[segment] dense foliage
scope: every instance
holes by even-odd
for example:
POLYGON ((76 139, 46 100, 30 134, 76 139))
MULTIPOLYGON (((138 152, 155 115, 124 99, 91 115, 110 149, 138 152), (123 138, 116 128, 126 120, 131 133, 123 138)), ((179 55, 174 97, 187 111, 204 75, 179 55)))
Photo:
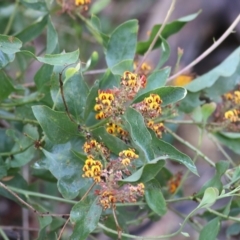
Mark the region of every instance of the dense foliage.
MULTIPOLYGON (((148 236, 157 239, 169 239, 177 234, 190 235, 183 229, 188 222, 199 234, 199 240, 217 238, 222 222, 231 220, 233 224, 229 225, 226 235, 238 235, 240 218, 236 217, 240 210, 238 198, 240 171, 238 164, 228 154, 225 147, 240 155, 240 135, 240 48, 236 49, 225 61, 209 72, 195 79, 190 75, 181 75, 171 78, 175 71, 165 65, 171 52, 166 38, 181 30, 187 22, 194 20, 199 12, 166 24, 153 26, 147 41, 138 41, 139 24, 136 19, 127 20, 118 26, 110 33, 105 32, 98 14, 110 1, 97 0, 92 4, 86 0, 66 1, 20 0, 13 4, 7 3, 0 7, 9 14, 0 15, 0 25, 2 32, 0 38, 0 194, 19 203, 21 207, 29 209, 39 220, 38 239, 84 239, 102 232, 114 239, 144 239, 129 233, 129 225, 141 226, 142 221, 146 218, 156 221, 166 214, 172 203, 183 201, 196 201, 196 206, 183 220, 177 232, 159 236, 148 236), (195 164, 197 160, 206 162, 215 169, 215 175, 191 196, 185 196, 183 190, 186 179, 192 174, 202 178, 195 164), (175 133, 179 124, 194 124, 199 130, 199 144, 197 148, 175 133), (209 137, 223 154, 224 158, 215 163, 200 150, 203 133, 207 133, 209 137), (161 48, 161 58, 155 67, 148 65, 146 60, 149 52, 156 48, 161 48), (174 137, 196 153, 193 160, 172 145, 174 137), (77 33, 69 37, 61 23, 60 18, 67 19, 77 33), (168 161, 174 161, 183 165, 185 170, 174 174, 168 161), (212 207, 218 200, 227 198, 225 207, 218 209, 212 207), (71 207, 68 212, 61 212, 59 202, 71 207), (204 224, 194 220, 199 217, 206 220, 204 224), (70 233, 66 229, 67 224, 72 227, 70 233), (79 44, 80 49, 70 49, 79 44), (98 49, 99 53, 92 50, 91 46, 98 49), (100 66, 105 69, 98 70, 95 66, 100 66), (131 206, 131 214, 126 213, 131 206), (202 215, 198 215, 200 208, 202 215)), ((2 226, 0 233, 4 239, 9 239, 2 226)), ((183 51, 179 49, 179 62, 183 51)))

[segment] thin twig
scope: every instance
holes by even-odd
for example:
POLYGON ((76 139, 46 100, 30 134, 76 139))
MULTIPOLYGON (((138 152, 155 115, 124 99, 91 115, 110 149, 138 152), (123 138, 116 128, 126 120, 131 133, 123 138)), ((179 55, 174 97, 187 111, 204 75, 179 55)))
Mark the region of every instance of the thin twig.
POLYGON ((80 202, 84 200, 87 196, 88 194, 95 185, 97 183, 94 182, 86 192, 82 198, 81 197, 80 202))
POLYGON ((208 134, 209 138, 211 139, 220 151, 233 166, 236 167, 236 163, 234 163, 234 161, 232 159, 223 148, 219 142, 213 137, 215 136, 212 136, 209 132, 208 134))
POLYGON ((98 69, 96 70, 92 70, 84 72, 83 75, 91 75, 104 73, 108 70, 106 69, 98 69))
POLYGON ((173 12, 176 1, 177 0, 172 0, 172 2, 165 18, 161 26, 153 40, 149 47, 147 51, 138 65, 136 70, 134 71, 137 72, 138 72, 148 56, 149 52, 150 53, 158 39, 162 32, 172 12, 173 12))
POLYGON ((115 208, 112 204, 112 208, 114 220, 117 228, 118 234, 118 240, 122 239, 121 238, 122 232, 122 230, 119 225, 116 214, 115 208))
POLYGON ((65 69, 65 67, 61 73, 59 73, 59 78, 60 90, 62 99, 64 104, 65 110, 69 118, 72 122, 76 123, 72 117, 69 111, 65 98, 63 90, 63 87, 62 74, 65 69))
POLYGON ((15 231, 16 230, 34 231, 39 231, 39 228, 30 228, 32 227, 26 228, 18 226, 5 226, 1 225, 0 228, 2 229, 15 231))
POLYGON ((20 202, 28 208, 38 215, 42 217, 44 216, 61 217, 63 218, 67 216, 68 218, 69 214, 52 214, 48 212, 46 213, 42 213, 38 211, 29 204, 26 202, 10 189, 4 184, 1 181, 0 183, 0 187, 4 188, 7 191, 11 194, 16 198, 17 198, 19 202, 20 202))
POLYGON ((215 43, 209 48, 193 61, 188 65, 177 73, 173 75, 169 78, 166 80, 169 81, 176 78, 178 76, 190 69, 205 58, 206 57, 222 43, 232 32, 235 27, 236 27, 240 20, 240 13, 238 16, 226 31, 215 43))
POLYGON ((58 236, 57 240, 60 240, 64 231, 64 230, 66 227, 70 219, 70 216, 66 221, 63 227, 60 232, 59 236, 58 236))
POLYGON ((167 131, 168 132, 180 142, 187 146, 195 152, 200 156, 207 162, 212 166, 215 167, 215 163, 199 150, 188 142, 180 137, 168 128, 165 125, 165 128, 167 131))

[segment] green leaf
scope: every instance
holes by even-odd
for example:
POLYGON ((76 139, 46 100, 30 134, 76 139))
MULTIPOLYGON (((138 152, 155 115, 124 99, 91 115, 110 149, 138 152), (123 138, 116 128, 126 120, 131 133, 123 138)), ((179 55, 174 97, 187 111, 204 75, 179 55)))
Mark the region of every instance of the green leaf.
POLYGON ((106 6, 108 6, 111 1, 112 0, 99 0, 95 2, 94 2, 91 7, 89 12, 91 13, 89 14, 97 14, 103 10, 106 6))
POLYGON ((15 35, 18 38, 24 43, 28 42, 34 39, 40 35, 47 24, 48 20, 48 15, 43 16, 45 17, 41 17, 35 22, 20 32, 15 35))
MULTIPOLYGON (((158 39, 153 48, 153 49, 157 48, 161 46, 162 41, 161 36, 162 38, 166 39, 170 36, 176 33, 182 29, 186 23, 193 20, 198 16, 200 12, 197 12, 197 13, 186 16, 170 23, 166 24, 166 25, 163 30, 160 37, 158 39)), ((161 24, 157 25, 156 25, 153 27, 148 40, 144 42, 138 42, 137 47, 137 53, 142 55, 145 54, 156 35, 160 28, 161 28, 161 24)))
POLYGON ((99 88, 102 89, 111 89, 115 87, 118 87, 120 84, 120 78, 118 78, 114 75, 112 73, 110 70, 111 69, 107 69, 105 73, 101 79, 100 78, 99 88))
POLYGON ((55 54, 47 54, 43 57, 37 57, 37 60, 43 63, 44 63, 52 65, 68 65, 76 62, 79 58, 79 48, 78 50, 71 52, 67 53, 55 54))
POLYGON ((236 135, 231 134, 231 135, 227 133, 228 134, 221 132, 216 132, 218 133, 214 133, 214 135, 219 141, 230 149, 234 151, 235 153, 240 154, 240 147, 239 149, 240 143, 240 138, 239 134, 236 133, 236 135), (233 136, 235 137, 232 137, 233 136))
MULTIPOLYGON (((19 174, 17 172, 17 174, 13 176, 14 177, 7 181, 3 181, 3 182, 5 185, 19 189, 26 190, 28 189, 28 185, 24 178, 19 174)), ((16 202, 21 206, 22 206, 22 203, 19 202, 19 200, 7 191, 1 187, 0 188, 0 196, 3 196, 16 202)), ((26 196, 21 194, 18 194, 19 197, 25 201, 26 201, 26 196)))
MULTIPOLYGON (((38 238, 35 240, 45 240, 47 239, 47 235, 46 228, 51 224, 52 220, 53 220, 51 216, 38 216, 39 226, 40 229, 39 230, 38 238)), ((47 212, 47 210, 46 209, 39 205, 33 204, 34 209, 35 209, 40 212, 47 212)))
POLYGON ((192 92, 197 92, 206 88, 209 88, 214 85, 216 81, 222 78, 222 83, 227 80, 227 84, 229 84, 228 80, 227 79, 235 73, 239 67, 240 61, 239 63, 240 57, 240 47, 239 47, 228 57, 219 65, 210 71, 197 78, 186 86, 186 89, 192 92))
POLYGON ((165 215, 167 211, 166 203, 163 195, 161 191, 159 183, 155 180, 152 180, 145 185, 145 197, 147 204, 150 208, 152 211, 161 216, 165 215))
POLYGON ((0 90, 0 102, 6 98, 14 91, 14 87, 11 82, 10 78, 6 75, 4 71, 0 70, 0 87, 1 85, 0 90))
POLYGON ((200 101, 200 92, 196 93, 193 93, 188 91, 186 96, 180 103, 179 109, 184 112, 187 113, 188 113, 192 112, 195 108, 199 106, 203 103, 204 103, 204 101, 200 101))
POLYGON ((161 48, 161 53, 160 60, 156 67, 156 69, 158 69, 162 67, 169 58, 170 56, 171 50, 169 45, 167 41, 163 38, 160 39, 162 39, 161 48))
POLYGON ((140 182, 145 183, 151 180, 155 177, 165 164, 165 161, 159 159, 164 159, 167 157, 163 157, 161 158, 156 159, 158 160, 153 160, 149 162, 135 172, 130 176, 122 180, 121 182, 140 182))
POLYGON ((169 104, 175 103, 175 102, 179 101, 185 97, 187 92, 186 91, 184 88, 180 87, 161 87, 154 90, 147 92, 146 92, 133 100, 133 103, 140 102, 142 101, 151 94, 156 94, 160 96, 163 102, 162 102, 161 106, 165 106, 169 104))
POLYGON ((58 36, 56 31, 52 23, 51 18, 49 15, 47 26, 47 46, 46 53, 49 54, 54 53, 58 53, 59 51, 58 36))
POLYGON ((229 239, 232 235, 232 237, 236 236, 240 234, 240 223, 235 223, 233 224, 229 226, 228 226, 226 234, 228 237, 229 239))
POLYGON ((27 134, 27 136, 23 135, 21 137, 18 142, 14 145, 11 151, 13 152, 18 151, 22 149, 27 149, 21 153, 15 154, 10 162, 10 166, 13 168, 19 167, 23 166, 29 162, 34 158, 35 150, 34 146, 33 145, 33 140, 31 139, 37 140, 39 139, 39 135, 36 127, 33 126, 29 124, 26 124, 23 129, 23 133, 27 134))
POLYGON ((15 54, 7 54, 3 53, 0 49, 0 69, 1 69, 7 65, 8 63, 13 62, 13 61, 15 58, 15 54))
POLYGON ((96 100, 95 100, 98 94, 99 85, 99 81, 98 80, 94 82, 94 84, 91 88, 88 94, 86 101, 89 104, 86 104, 84 112, 84 120, 88 120, 86 119, 88 118, 90 113, 94 111, 95 110, 93 110, 96 103, 96 100))
POLYGON ((215 218, 206 224, 201 231, 199 236, 199 240, 216 240, 220 229, 220 222, 218 217, 216 218, 215 218))
POLYGON ((137 41, 138 24, 137 20, 130 20, 126 22, 117 27, 111 35, 107 46, 106 54, 106 58, 107 66, 110 68, 124 60, 130 60, 134 58, 137 41))
POLYGON ((55 145, 51 150, 51 152, 44 149, 42 149, 45 156, 44 163, 45 168, 49 170, 52 174, 58 181, 58 189, 64 198, 71 199, 75 198, 79 195, 79 191, 88 184, 89 184, 90 180, 86 178, 82 178, 83 173, 82 168, 85 162, 80 161, 78 157, 71 151, 72 147, 70 143, 68 143, 59 145, 55 145))
POLYGON ((50 92, 51 82, 50 82, 53 70, 53 66, 47 64, 43 64, 42 66, 37 72, 34 77, 34 81, 37 87, 38 91, 39 92, 44 94, 44 98, 40 101, 43 103, 47 104, 48 106, 52 106, 53 104, 53 103, 50 92))
POLYGON ((19 51, 22 46, 22 42, 17 38, 12 36, 2 35, 0 33, 0 51, 7 54, 14 54, 19 51))
POLYGON ((91 68, 96 67, 94 66, 98 63, 99 57, 99 56, 98 52, 94 51, 93 51, 90 57, 87 61, 84 68, 81 69, 82 72, 84 72, 91 68))
POLYGON ((206 123, 208 119, 213 113, 216 109, 217 106, 215 102, 210 102, 212 103, 207 103, 202 106, 201 109, 203 120, 204 123, 206 123))
POLYGON ((15 57, 15 53, 19 51, 22 46, 22 42, 17 38, 12 36, 2 35, 0 33, 0 69, 6 66, 8 63, 13 61, 15 57))
POLYGON ((198 175, 198 173, 195 165, 190 158, 190 157, 181 152, 174 147, 170 144, 159 139, 153 134, 152 133, 152 137, 153 139, 151 144, 153 148, 156 155, 164 156, 165 155, 169 158, 178 162, 185 165, 190 171, 197 175, 198 175))
POLYGON ((221 181, 221 178, 226 171, 228 170, 229 164, 228 162, 224 161, 220 161, 216 163, 216 172, 214 176, 210 180, 205 183, 199 192, 196 196, 199 196, 203 194, 205 190, 209 187, 214 187, 218 189, 220 193, 222 191, 223 185, 221 181))
POLYGON ((30 8, 38 11, 47 12, 48 10, 46 4, 46 2, 41 0, 20 0, 21 4, 22 4, 28 8, 30 8))
POLYGON ((98 34, 101 39, 100 41, 106 49, 108 44, 109 38, 109 36, 103 33, 102 30, 101 23, 99 19, 96 15, 92 15, 91 20, 91 24, 93 28, 93 29, 97 32, 92 34, 95 34, 93 35, 98 34))
POLYGON ((40 105, 38 106, 33 106, 32 108, 34 115, 38 121, 46 135, 53 143, 64 143, 75 136, 79 134, 78 133, 77 125, 71 121, 68 117, 66 113, 53 111, 53 110, 46 106, 40 105))
MULTIPOLYGON (((68 80, 64 80, 63 91, 66 103, 68 107, 69 112, 73 115, 78 122, 80 122, 83 117, 83 113, 85 109, 86 103, 86 99, 89 91, 87 86, 83 78, 82 74, 78 73, 71 76, 68 80)), ((59 83, 58 76, 55 78, 53 78, 52 85, 51 93, 54 104, 55 103, 58 110, 65 111, 65 107, 63 103, 62 95, 60 94, 59 93, 59 83)))
POLYGON ((124 72, 128 70, 128 71, 132 71, 133 67, 133 60, 124 60, 120 62, 112 67, 111 72, 115 75, 120 75, 122 76, 124 72))
POLYGON ((143 94, 147 93, 149 94, 150 92, 160 88, 161 87, 165 86, 167 78, 168 78, 170 73, 170 69, 171 68, 167 67, 166 68, 159 70, 154 71, 149 77, 148 76, 146 88, 140 90, 137 95, 136 98, 137 98, 143 94))
POLYGON ((7 163, 6 165, 5 160, 4 162, 0 156, 0 167, 1 165, 0 170, 0 181, 3 177, 7 176, 7 172, 8 168, 7 163))
POLYGON ((126 128, 130 134, 132 142, 139 152, 141 160, 142 159, 146 161, 144 162, 148 162, 153 159, 154 159, 154 155, 151 144, 152 139, 151 135, 145 125, 144 120, 142 115, 134 109, 132 108, 128 108, 125 113, 124 118, 127 124, 126 128))
POLYGON ((97 205, 98 199, 95 199, 94 201, 87 199, 85 199, 85 200, 78 203, 72 208, 70 215, 71 222, 75 225, 72 235, 70 237, 71 240, 83 240, 87 239, 88 235, 96 228, 102 212, 102 208, 98 203, 97 205))
POLYGON ((122 151, 128 149, 129 147, 127 144, 120 139, 110 134, 106 131, 105 127, 99 127, 91 131, 91 134, 97 139, 105 144, 109 149, 109 150, 117 155, 122 151))
POLYGON ((206 189, 204 193, 203 197, 197 208, 207 208, 212 206, 216 201, 219 194, 219 193, 218 189, 213 187, 210 187, 206 189))

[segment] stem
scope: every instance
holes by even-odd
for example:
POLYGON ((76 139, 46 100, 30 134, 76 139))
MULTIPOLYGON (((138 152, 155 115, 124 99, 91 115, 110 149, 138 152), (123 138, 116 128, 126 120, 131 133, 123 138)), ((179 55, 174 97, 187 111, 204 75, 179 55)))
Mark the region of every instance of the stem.
POLYGON ((28 227, 30 228, 25 228, 18 226, 5 226, 1 225, 0 228, 3 229, 9 230, 13 231, 18 230, 33 231, 39 231, 39 228, 34 228, 28 227))
POLYGON ((24 152, 26 150, 32 146, 33 146, 34 143, 31 143, 30 145, 22 149, 20 149, 14 152, 6 152, 0 153, 0 156, 9 156, 24 152))
POLYGON ((165 128, 167 131, 168 132, 180 142, 182 143, 191 149, 195 152, 200 156, 207 162, 212 166, 215 167, 215 163, 210 159, 203 153, 200 151, 195 147, 188 142, 182 138, 180 137, 168 128, 165 125, 165 128))
POLYGON ((12 26, 13 22, 14 19, 18 8, 19 2, 19 0, 16 0, 15 4, 14 9, 10 17, 6 27, 4 31, 3 35, 8 35, 9 32, 12 26))
POLYGON ((2 236, 3 240, 9 240, 9 238, 8 237, 2 229, 0 226, 0 236, 2 236))
POLYGON ((17 117, 13 117, 0 115, 0 119, 2 119, 10 121, 19 121, 25 123, 35 124, 39 125, 39 123, 35 120, 28 119, 24 119, 17 117))
POLYGON ((57 240, 60 240, 65 228, 66 228, 67 225, 70 219, 70 216, 65 223, 63 227, 60 232, 59 237, 58 236, 57 240))
POLYGON ((162 32, 171 14, 174 9, 174 8, 176 1, 177 0, 172 0, 170 7, 164 20, 161 26, 153 40, 149 47, 147 51, 138 65, 138 66, 135 72, 138 72, 140 69, 142 65, 153 48, 158 39, 162 32))
POLYGON ((220 151, 226 158, 235 168, 236 166, 236 165, 231 158, 223 148, 220 144, 214 137, 214 136, 209 133, 208 135, 209 137, 215 144, 220 151))
MULTIPOLYGON (((196 208, 188 214, 181 225, 179 229, 175 232, 170 234, 159 236, 152 236, 144 237, 145 240, 148 239, 160 239, 169 238, 175 236, 180 233, 188 220, 197 210, 199 210, 200 209, 196 208)), ((102 229, 108 232, 118 235, 118 232, 107 227, 100 223, 98 223, 98 226, 102 229)), ((122 237, 126 237, 136 239, 143 239, 143 237, 129 234, 123 233, 122 232, 122 237)))
POLYGON ((167 81, 169 81, 176 78, 178 76, 190 69, 205 58, 206 57, 222 43, 232 32, 235 27, 236 27, 240 20, 240 13, 230 26, 222 36, 209 48, 187 66, 177 73, 171 76, 167 81))
POLYGON ((76 204, 78 201, 69 200, 57 197, 44 194, 40 193, 33 192, 21 189, 19 189, 12 187, 8 186, 8 188, 15 192, 28 196, 30 196, 44 198, 56 201, 63 202, 71 204, 76 204))
POLYGON ((96 70, 92 70, 84 72, 83 75, 88 75, 99 74, 104 73, 108 70, 106 69, 98 69, 96 70))

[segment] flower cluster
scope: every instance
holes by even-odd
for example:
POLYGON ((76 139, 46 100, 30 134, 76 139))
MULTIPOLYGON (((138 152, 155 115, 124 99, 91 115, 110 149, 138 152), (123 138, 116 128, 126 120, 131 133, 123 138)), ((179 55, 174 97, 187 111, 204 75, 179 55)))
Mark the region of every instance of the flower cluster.
POLYGON ((123 140, 127 140, 128 134, 128 132, 126 131, 118 125, 110 122, 108 124, 107 122, 106 128, 107 132, 122 139, 123 140))
POLYGON ((83 167, 84 174, 81 176, 83 177, 89 178, 93 178, 95 182, 100 182, 101 180, 101 176, 102 164, 99 160, 95 160, 94 161, 93 156, 89 155, 87 159, 86 158, 85 163, 83 167))
POLYGON ((232 123, 240 121, 240 110, 233 109, 233 110, 226 111, 224 115, 225 119, 227 119, 231 121, 229 122, 234 122, 232 123))
POLYGON ((227 100, 229 100, 237 105, 239 105, 240 103, 240 91, 234 91, 233 93, 229 92, 229 93, 224 94, 224 98, 227 100))
POLYGON ((83 6, 87 5, 91 3, 91 0, 75 0, 75 5, 78 6, 83 6))
POLYGON ((121 91, 125 96, 126 100, 130 100, 133 99, 141 88, 145 88, 147 83, 147 79, 146 79, 145 75, 141 75, 135 74, 129 71, 125 71, 121 79, 121 83, 120 83, 122 87, 121 91))
POLYGON ((102 155, 106 158, 110 157, 109 156, 109 150, 102 144, 101 144, 95 140, 93 139, 91 140, 89 140, 84 143, 83 148, 84 152, 89 155, 94 156, 102 155))
MULTIPOLYGON (((99 198, 99 204, 105 209, 113 207, 114 208, 116 203, 119 202, 123 203, 126 202, 136 202, 137 198, 144 195, 144 185, 141 183, 135 186, 131 185, 132 184, 127 184, 121 187, 119 186, 118 182, 122 180, 129 172, 127 168, 131 166, 132 161, 139 157, 136 153, 134 149, 128 149, 120 152, 118 158, 114 160, 114 159, 110 161, 105 169, 101 170, 100 177, 95 177, 98 187, 95 191, 95 193, 99 198)), ((89 172, 89 161, 84 164, 84 171, 85 167, 89 172)), ((94 175, 92 168, 89 174, 94 175)), ((97 165, 92 165, 95 171, 99 174, 94 167, 97 165)))
POLYGON ((164 127, 163 123, 155 123, 153 120, 153 119, 158 117, 161 115, 162 111, 161 105, 162 101, 159 95, 155 94, 150 94, 150 96, 145 98, 144 99, 142 102, 135 104, 134 103, 134 108, 141 112, 145 120, 146 124, 146 126, 154 131, 158 137, 162 137, 162 132, 164 131, 164 127))
MULTIPOLYGON (((149 73, 152 69, 151 65, 147 64, 149 63, 144 62, 141 66, 139 70, 137 71, 141 74, 148 75, 149 73)), ((138 67, 138 63, 136 60, 134 63, 134 69, 135 71, 138 67)))
POLYGON ((61 7, 62 8, 61 13, 67 13, 71 15, 72 17, 72 13, 73 15, 75 11, 87 11, 88 9, 88 7, 91 2, 91 0, 69 0, 67 1, 63 0, 58 0, 57 2, 61 7))

